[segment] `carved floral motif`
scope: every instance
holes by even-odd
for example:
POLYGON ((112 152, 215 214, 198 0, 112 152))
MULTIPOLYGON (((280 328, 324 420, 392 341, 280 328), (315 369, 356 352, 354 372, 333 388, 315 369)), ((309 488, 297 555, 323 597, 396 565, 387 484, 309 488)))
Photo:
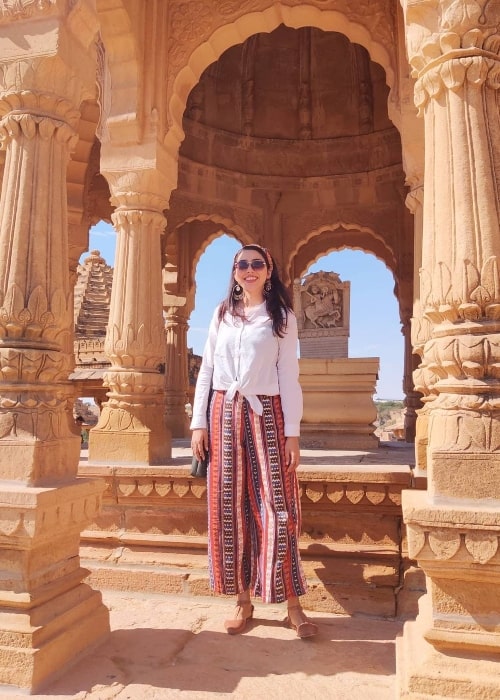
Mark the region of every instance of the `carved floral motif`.
MULTIPOLYGON (((302 496, 312 503, 318 503, 326 500, 326 504, 331 503, 358 504, 387 507, 397 507, 401 505, 401 488, 390 484, 363 484, 320 482, 310 482, 300 479, 302 496)), ((205 497, 206 489, 206 482, 196 479, 179 476, 171 476, 163 478, 120 478, 117 489, 122 498, 149 499, 153 497, 166 498, 176 497, 181 498, 193 496, 198 499, 205 497)), ((113 489, 109 486, 108 491, 109 498, 112 498, 113 489)))
POLYGON ((56 349, 60 347, 69 350, 69 337, 72 321, 72 302, 71 295, 65 295, 61 289, 55 291, 49 301, 45 290, 40 286, 36 287, 25 300, 23 292, 17 284, 11 284, 4 297, 0 289, 0 343, 8 346, 10 341, 26 338, 32 342, 56 349))
MULTIPOLYGON (((146 395, 154 395, 163 392, 164 376, 157 371, 123 371, 115 367, 105 372, 103 381, 104 385, 110 388, 111 392, 117 395, 135 395, 139 394, 146 395)), ((114 364, 123 359, 118 357, 112 357, 114 364)), ((132 358, 129 359, 132 363, 132 358)))
POLYGON ((23 137, 29 140, 33 140, 37 136, 44 140, 48 140, 53 137, 59 143, 67 143, 70 151, 74 148, 78 139, 78 136, 70 125, 64 121, 60 121, 55 118, 27 113, 10 113, 0 121, 0 147, 5 147, 8 141, 23 137))
POLYGON ((422 561, 432 559, 439 561, 469 561, 483 565, 495 559, 495 563, 500 560, 499 551, 499 533, 486 530, 475 530, 465 532, 458 527, 454 528, 428 528, 412 523, 408 526, 408 538, 409 556, 413 559, 418 558, 422 561), (427 544, 427 549, 423 552, 427 544))
POLYGON ((111 360, 113 365, 130 369, 135 367, 148 370, 157 369, 162 357, 164 344, 163 340, 164 336, 162 323, 159 322, 148 327, 140 321, 137 325, 127 324, 125 328, 120 328, 115 324, 109 324, 108 331, 104 345, 105 355, 111 360), (152 342, 152 338, 157 338, 158 342, 152 342))
POLYGON ((48 392, 12 393, 5 389, 0 400, 0 440, 6 440, 11 444, 15 442, 25 443, 33 440, 52 441, 76 434, 72 429, 68 417, 70 413, 68 407, 69 395, 72 399, 72 389, 68 385, 65 396, 55 392, 48 397, 48 392))
POLYGON ((490 256, 484 263, 480 271, 471 260, 463 260, 456 270, 454 275, 446 263, 440 261, 431 272, 425 269, 421 270, 421 298, 424 315, 434 324, 444 322, 455 322, 459 320, 477 321, 483 319, 494 321, 500 320, 500 278, 498 264, 498 259, 494 256, 490 256))
MULTIPOLYGON (((164 210, 168 208, 169 194, 175 183, 168 179, 175 177, 177 170, 177 161, 171 171, 165 167, 160 170, 155 168, 114 170, 107 170, 105 164, 102 165, 102 173, 108 182, 112 196, 110 201, 116 208, 115 214, 118 218, 114 222, 116 226, 121 225, 122 215, 125 222, 135 223, 137 216, 148 215, 161 217, 164 210)), ((158 224, 162 231, 166 225, 166 221, 158 219, 158 224)))
POLYGON ((486 82, 491 88, 498 88, 500 84, 500 68, 498 57, 500 42, 494 5, 487 0, 447 0, 437 3, 423 0, 406 4, 407 45, 414 76, 418 78, 415 88, 415 104, 422 109, 428 99, 437 97, 444 89, 455 90, 466 82, 478 86, 486 82))

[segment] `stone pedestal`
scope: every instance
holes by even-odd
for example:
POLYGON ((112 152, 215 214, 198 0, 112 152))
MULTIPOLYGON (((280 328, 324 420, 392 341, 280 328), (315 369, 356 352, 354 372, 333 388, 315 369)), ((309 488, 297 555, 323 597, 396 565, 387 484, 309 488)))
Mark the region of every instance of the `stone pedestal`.
POLYGON ((406 699, 433 700, 437 698, 448 698, 474 700, 484 700, 488 698, 497 698, 500 685, 500 667, 498 653, 498 647, 478 648, 475 653, 470 649, 464 652, 464 647, 468 645, 465 637, 456 639, 456 645, 450 644, 449 649, 436 647, 426 638, 432 626, 432 600, 430 594, 425 594, 418 600, 419 614, 416 620, 405 624, 404 635, 397 640, 397 659, 405 659, 405 664, 398 664, 397 671, 399 692, 398 697, 402 700, 406 699))
POLYGON ((80 533, 84 526, 98 514, 105 485, 101 480, 77 479, 72 483, 56 488, 39 488, 11 484, 2 486, 0 514, 0 565, 2 573, 2 583, 0 593, 0 625, 2 644, 0 650, 0 676, 2 684, 16 686, 32 691, 38 689, 63 671, 82 654, 102 642, 109 633, 109 614, 102 602, 101 594, 82 582, 89 572, 80 567, 79 551, 80 533))
POLYGON ((377 414, 373 399, 379 367, 379 358, 307 359, 301 358, 299 362, 300 370, 300 380, 304 401, 304 412, 301 427, 301 444, 305 447, 332 449, 373 449, 378 447, 378 439, 374 433, 377 414))

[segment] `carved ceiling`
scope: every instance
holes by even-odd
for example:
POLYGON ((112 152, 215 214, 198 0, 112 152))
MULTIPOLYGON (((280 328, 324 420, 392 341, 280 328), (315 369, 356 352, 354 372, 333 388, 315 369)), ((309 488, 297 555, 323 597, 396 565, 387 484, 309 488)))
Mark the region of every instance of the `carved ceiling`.
POLYGON ((318 177, 364 172, 401 163, 401 140, 398 132, 388 117, 389 90, 382 67, 371 60, 365 48, 350 41, 345 35, 309 27, 294 29, 282 25, 272 32, 254 35, 241 44, 230 48, 204 72, 188 98, 183 125, 186 136, 180 150, 182 171, 183 160, 245 174, 302 177, 318 177))
POLYGON ((233 133, 262 138, 287 140, 306 139, 326 139, 357 135, 386 129, 392 126, 387 115, 388 88, 382 67, 371 61, 366 49, 349 41, 343 34, 307 27, 296 30, 282 25, 272 32, 254 35, 243 43, 228 50, 203 73, 199 82, 191 92, 185 116, 207 126, 233 133))

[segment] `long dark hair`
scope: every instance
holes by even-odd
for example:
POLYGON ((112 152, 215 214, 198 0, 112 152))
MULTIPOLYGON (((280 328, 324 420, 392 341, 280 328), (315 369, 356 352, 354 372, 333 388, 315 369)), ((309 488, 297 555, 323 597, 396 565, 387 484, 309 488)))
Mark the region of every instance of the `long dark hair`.
POLYGON ((220 305, 218 315, 220 323, 227 312, 234 317, 244 318, 244 312, 242 306, 233 296, 234 280, 234 266, 241 252, 245 250, 257 251, 264 259, 267 269, 272 268, 270 280, 271 286, 270 291, 265 293, 266 308, 272 322, 273 334, 282 338, 286 330, 288 314, 292 309, 292 302, 289 293, 280 278, 276 262, 267 249, 255 244, 250 244, 242 247, 234 256, 227 296, 220 305))

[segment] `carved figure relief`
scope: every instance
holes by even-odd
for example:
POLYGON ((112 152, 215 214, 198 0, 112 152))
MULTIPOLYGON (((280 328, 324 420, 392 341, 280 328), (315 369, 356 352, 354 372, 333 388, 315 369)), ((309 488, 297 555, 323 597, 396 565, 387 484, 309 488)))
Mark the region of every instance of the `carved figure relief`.
POLYGON ((315 275, 310 275, 311 279, 304 285, 301 296, 304 327, 315 328, 331 328, 342 325, 342 315, 343 293, 342 284, 339 277, 336 273, 319 273, 315 275))

